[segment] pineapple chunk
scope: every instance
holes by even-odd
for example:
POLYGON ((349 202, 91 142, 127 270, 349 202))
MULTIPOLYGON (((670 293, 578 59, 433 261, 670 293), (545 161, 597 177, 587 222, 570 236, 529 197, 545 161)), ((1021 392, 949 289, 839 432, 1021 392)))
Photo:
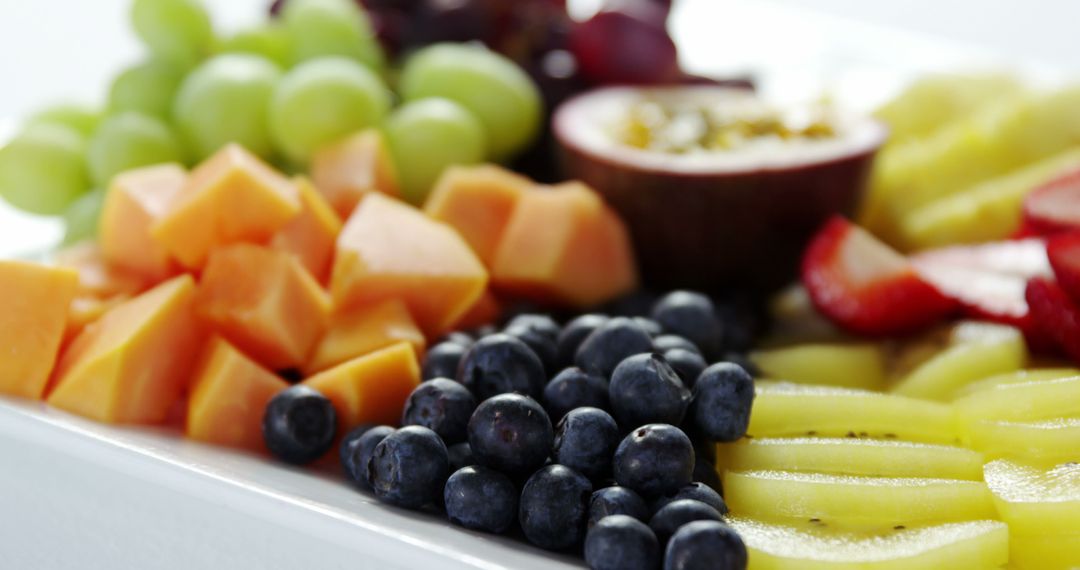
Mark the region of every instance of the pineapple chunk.
POLYGON ((760 471, 727 471, 723 477, 724 498, 733 514, 771 520, 816 519, 835 524, 858 527, 875 527, 989 519, 996 518, 991 493, 984 482, 930 478, 864 477, 764 470, 760 471))
POLYGON ((1028 464, 1001 459, 988 463, 984 468, 984 477, 993 497, 993 501, 1002 520, 1009 524, 1012 535, 1030 537, 1057 534, 1080 534, 1080 463, 1062 463, 1046 469, 1028 464))
POLYGON ((805 436, 882 438, 934 443, 952 444, 958 442, 950 408, 944 404, 900 396, 853 389, 763 381, 756 384, 756 396, 751 415, 748 433, 754 437, 800 437, 805 436))
POLYGON ((1018 383, 1001 385, 960 398, 953 403, 960 431, 965 437, 970 431, 970 426, 980 420, 1032 421, 1049 419, 1080 414, 1080 375, 1061 379, 1018 383))
POLYGON ((1071 535, 1021 536, 1011 536, 1010 541, 1010 560, 1012 567, 1024 570, 1060 570, 1075 569, 1080 567, 1080 533, 1071 535))
POLYGON ((958 389, 955 395, 956 399, 978 392, 1003 385, 1037 381, 1052 380, 1074 376, 1080 376, 1080 368, 1061 368, 1027 369, 991 376, 966 385, 958 389))
POLYGON ((784 470, 842 475, 897 477, 925 477, 982 481, 983 458, 981 453, 959 447, 922 443, 844 438, 764 438, 739 441, 733 444, 721 444, 718 451, 718 462, 734 471, 769 470, 784 470))
POLYGON ((773 524, 748 519, 734 518, 728 521, 746 543, 749 555, 749 570, 935 570, 948 568, 985 569, 1002 567, 1009 559, 1009 536, 1007 526, 1000 522, 987 520, 898 529, 891 528, 868 532, 835 529, 819 523, 773 524))
POLYGON ((884 358, 880 346, 875 343, 839 344, 801 344, 788 347, 753 352, 750 356, 751 361, 760 369, 763 377, 804 383, 881 390, 885 381, 884 358))
POLYGON ((969 425, 970 445, 981 452, 990 460, 1004 457, 1025 459, 1042 464, 1050 464, 1076 458, 1080 443, 1080 418, 1060 418, 1048 420, 1029 422, 1020 422, 989 420, 979 420, 969 425))

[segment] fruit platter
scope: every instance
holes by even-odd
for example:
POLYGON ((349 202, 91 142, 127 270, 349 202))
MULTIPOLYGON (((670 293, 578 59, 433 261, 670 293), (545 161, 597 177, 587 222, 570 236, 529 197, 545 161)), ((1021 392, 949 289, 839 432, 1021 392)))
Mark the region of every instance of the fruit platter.
POLYGON ((1009 70, 922 74, 869 112, 822 94, 796 102, 773 99, 752 76, 706 77, 686 72, 667 27, 672 1, 609 0, 589 15, 573 17, 562 0, 276 0, 248 28, 224 33, 201 0, 132 0, 129 17, 145 58, 115 75, 100 106, 61 104, 18 119, 0 142, 0 197, 7 206, 64 228, 54 247, 0 259, 0 539, 15 568, 384 568, 660 570, 782 570, 1063 569, 1080 567, 1080 86, 1036 83, 1009 70))

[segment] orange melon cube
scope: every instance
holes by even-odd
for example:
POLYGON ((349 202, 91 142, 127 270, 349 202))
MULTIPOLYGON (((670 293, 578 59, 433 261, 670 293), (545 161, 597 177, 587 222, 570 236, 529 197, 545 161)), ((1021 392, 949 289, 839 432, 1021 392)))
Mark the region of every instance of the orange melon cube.
POLYGON ((176 197, 170 209, 151 229, 151 236, 186 268, 201 269, 212 249, 239 242, 266 242, 302 211, 297 190, 290 180, 238 145, 230 144, 192 170, 187 184, 176 197))
POLYGON ((103 259, 110 264, 151 281, 160 281, 176 273, 177 265, 165 248, 151 238, 150 228, 165 215, 173 201, 187 182, 187 173, 181 166, 174 164, 164 164, 124 172, 114 178, 107 193, 99 223, 99 242, 103 259))
POLYGON ((525 297, 541 302, 582 307, 590 307, 631 291, 637 286, 637 271, 631 243, 627 230, 615 213, 605 206, 600 197, 584 184, 575 182, 560 185, 547 190, 528 193, 521 198, 502 237, 491 269, 493 282, 498 290, 525 297))
POLYGON ((54 375, 54 387, 46 401, 58 408, 100 421, 114 423, 163 423, 188 381, 192 363, 198 356, 201 343, 202 331, 194 312, 195 283, 191 276, 184 275, 172 279, 118 306, 82 331, 65 351, 54 375))
POLYGON ((424 211, 433 218, 447 223, 458 231, 486 266, 490 266, 506 226, 520 197, 534 185, 531 181, 506 169, 493 165, 457 166, 447 169, 437 183, 425 203, 424 211))
POLYGON ((211 255, 202 276, 196 301, 198 313, 229 341, 267 367, 275 370, 302 366, 307 360, 309 353, 326 329, 330 308, 328 297, 311 275, 290 254, 250 244, 237 244, 216 250, 211 255))
POLYGON ((262 419, 267 403, 279 392, 289 387, 287 382, 253 361, 220 337, 216 337, 209 342, 194 373, 184 433, 192 439, 214 444, 242 448, 260 452, 266 449, 262 435, 262 419))
POLYGON ((396 197, 400 196, 397 174, 384 137, 380 131, 372 129, 361 132, 318 150, 312 157, 311 172, 315 184, 341 218, 347 218, 366 193, 375 191, 396 197))
POLYGON ((41 398, 50 375, 56 363, 67 320, 67 310, 78 290, 78 274, 73 270, 17 261, 0 261, 0 393, 35 399, 41 398))
POLYGON ((482 294, 487 284, 487 271, 458 233, 449 226, 431 219, 416 209, 397 200, 373 193, 368 195, 350 217, 338 238, 336 255, 331 280, 331 291, 337 312, 346 312, 352 308, 392 298, 402 299, 425 335, 435 336, 443 332, 464 314, 482 294))
POLYGON ((103 298, 82 295, 72 299, 67 312, 67 319, 62 346, 66 346, 84 329, 90 324, 96 321, 113 308, 130 299, 129 295, 119 294, 111 297, 103 298))
POLYGON ((304 369, 305 374, 310 375, 371 352, 399 342, 411 343, 418 354, 422 354, 426 345, 425 337, 413 320, 404 303, 396 298, 384 301, 334 316, 326 333, 317 345, 304 369))
POLYGON ((295 182, 298 190, 302 208, 301 213, 284 227, 271 241, 271 247, 293 254, 310 273, 321 283, 325 283, 328 279, 333 258, 335 242, 342 225, 341 220, 324 198, 309 181, 299 177, 295 182))
POLYGON ((466 330, 475 328, 494 323, 498 321, 503 311, 503 305, 493 293, 488 289, 482 295, 462 317, 450 327, 453 330, 466 330))
POLYGON ((78 274, 79 296, 107 299, 116 296, 133 296, 147 289, 150 284, 145 279, 122 270, 107 263, 104 258, 100 247, 94 242, 82 242, 59 251, 52 257, 55 265, 75 270, 78 274))
POLYGON ((338 414, 339 433, 343 434, 359 424, 366 423, 397 425, 400 421, 403 407, 410 393, 420 383, 420 370, 414 346, 407 342, 401 342, 346 362, 306 379, 303 383, 327 396, 332 402, 338 414))

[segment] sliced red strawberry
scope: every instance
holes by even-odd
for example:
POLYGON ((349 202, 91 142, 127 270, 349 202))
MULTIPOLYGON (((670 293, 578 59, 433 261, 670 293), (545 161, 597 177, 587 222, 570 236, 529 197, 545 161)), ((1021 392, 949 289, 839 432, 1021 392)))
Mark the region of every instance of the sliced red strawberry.
POLYGON ((1035 189, 1026 196, 1023 205, 1023 227, 1037 235, 1051 235, 1067 231, 1080 230, 1080 169, 1067 173, 1035 189))
POLYGON ((1080 308, 1053 279, 1043 277, 1030 279, 1027 285, 1025 297, 1030 308, 1033 321, 1041 332, 1054 341, 1059 348, 1076 361, 1080 361, 1080 308))
POLYGON ((1080 232, 1072 232, 1053 236, 1047 240, 1047 257, 1059 284, 1074 300, 1080 300, 1080 232))
POLYGON ((810 243, 804 255, 802 267, 802 281, 817 309, 837 324, 853 332, 868 335, 883 335, 910 332, 940 320, 956 308, 957 304, 919 277, 907 259, 856 225, 839 216, 829 221, 810 243))

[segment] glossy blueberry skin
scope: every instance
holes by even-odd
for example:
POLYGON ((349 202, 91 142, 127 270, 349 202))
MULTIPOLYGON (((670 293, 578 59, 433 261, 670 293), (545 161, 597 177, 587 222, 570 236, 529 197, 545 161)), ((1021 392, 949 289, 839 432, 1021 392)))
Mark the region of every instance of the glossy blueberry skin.
POLYGON ((451 331, 441 336, 437 341, 438 345, 444 342, 450 342, 458 344, 465 347, 471 346, 476 340, 468 333, 461 331, 451 331))
POLYGON ((748 559, 746 547, 742 540, 734 530, 724 523, 713 521, 695 521, 683 526, 669 540, 664 557, 664 570, 742 570, 747 567, 748 559))
POLYGON ((609 320, 595 330, 581 343, 575 356, 576 365, 586 371, 609 379, 617 366, 625 359, 636 354, 651 352, 653 348, 651 336, 636 322, 627 317, 616 317, 609 320))
POLYGON ((462 360, 457 375, 457 380, 470 389, 479 402, 497 395, 507 393, 515 393, 524 394, 534 398, 540 398, 547 380, 543 363, 532 349, 522 341, 512 336, 504 334, 493 334, 480 339, 469 348, 462 360))
POLYGON ((448 456, 451 473, 465 467, 475 465, 476 461, 470 446, 466 441, 448 446, 448 456))
POLYGON ((366 478, 366 466, 376 446, 387 436, 395 431, 393 427, 384 425, 378 426, 367 425, 356 428, 348 433, 343 439, 339 447, 341 464, 347 479, 359 488, 370 491, 366 478))
POLYGON ((404 406, 401 425, 417 425, 429 428, 437 433, 447 445, 458 443, 466 440, 468 422, 477 404, 471 392, 458 382, 443 378, 438 378, 423 382, 412 391, 404 406))
POLYGON ((581 407, 568 412, 558 423, 555 429, 553 451, 552 455, 554 462, 568 467, 595 481, 603 477, 610 476, 612 456, 621 438, 617 423, 606 411, 592 407, 581 407))
POLYGON ((609 400, 613 415, 620 425, 626 430, 652 423, 681 424, 691 400, 691 393, 663 357, 652 352, 631 356, 618 365, 611 377, 609 385, 609 400))
POLYGON ((274 456, 287 463, 299 465, 309 463, 322 456, 332 447, 337 428, 337 414, 330 400, 319 392, 305 385, 295 385, 274 396, 267 405, 262 421, 262 434, 267 447, 274 456))
POLYGON ((545 332, 519 324, 507 327, 503 332, 524 342, 537 356, 543 365, 546 376, 550 376, 558 369, 556 340, 545 332))
POLYGON ((704 483, 698 482, 694 482, 680 489, 674 493, 661 495, 653 502, 653 512, 656 512, 672 502, 685 499, 698 501, 706 504, 715 509, 719 514, 723 515, 728 513, 728 507, 719 493, 704 483))
POLYGON ((679 528, 688 523, 700 520, 722 521, 721 513, 707 504, 696 500, 688 499, 681 499, 672 502, 659 509, 649 521, 649 525, 662 545, 666 544, 668 540, 679 528))
POLYGON ((517 512, 518 492, 512 481, 504 474, 484 466, 468 466, 455 471, 446 482, 443 495, 447 517, 453 524, 471 529, 494 533, 503 533, 513 525, 517 512))
POLYGON ((639 520, 625 515, 613 515, 603 519, 589 529, 586 536, 584 551, 585 562, 591 570, 654 570, 659 567, 660 555, 660 543, 651 529, 639 520))
POLYGON ((489 399, 481 403, 471 417, 468 426, 468 440, 475 459, 478 463, 512 475, 525 475, 544 464, 552 449, 554 436, 551 421, 543 409, 534 399, 518 394, 503 394, 489 399))
POLYGON ((585 339, 595 330, 610 319, 607 315, 592 313, 582 315, 570 321, 563 329, 557 339, 557 361, 559 366, 563 368, 573 366, 577 350, 585 339))
POLYGON ((554 464, 538 469, 526 482, 521 493, 519 508, 519 523, 527 539, 539 547, 551 550, 564 550, 579 544, 584 537, 588 505, 592 490, 591 484, 586 477, 565 466, 554 464))
POLYGON ((701 355, 695 352, 680 348, 673 348, 662 353, 664 357, 682 381, 687 388, 692 388, 701 372, 707 367, 707 363, 701 355))
POLYGON ((614 476, 619 485, 628 487, 644 497, 649 498, 668 493, 673 493, 692 482, 695 459, 693 447, 688 437, 676 427, 666 424, 651 424, 637 428, 623 439, 616 451, 613 464, 614 476))
POLYGON ((743 368, 749 374, 753 377, 758 377, 761 375, 761 371, 753 361, 745 353, 732 352, 728 352, 723 355, 722 362, 729 362, 737 365, 743 368))
POLYGON ((607 410, 609 406, 608 389, 608 384, 606 380, 596 375, 587 374, 579 368, 571 367, 563 370, 550 381, 544 389, 543 400, 545 408, 552 419, 558 421, 568 412, 576 408, 588 406, 607 410))
POLYGON ((403 508, 418 509, 439 499, 449 471, 447 449, 439 436, 432 430, 419 426, 407 426, 397 430, 378 443, 367 465, 367 481, 378 499, 403 508))
POLYGON ((670 334, 665 334, 654 338, 654 349, 658 352, 664 353, 669 350, 678 348, 690 351, 700 355, 701 351, 697 345, 685 338, 678 335, 670 334))
POLYGON ((754 383, 752 377, 740 366, 730 363, 717 363, 707 368, 699 377, 694 387, 689 419, 700 433, 715 441, 722 442, 731 442, 737 440, 746 434, 754 395, 754 383))
POLYGON ((646 317, 638 316, 634 317, 631 317, 637 324, 651 336, 654 337, 662 335, 664 331, 660 324, 654 320, 646 317))
POLYGON ((433 346, 427 351, 422 368, 422 378, 426 380, 437 378, 455 378, 462 359, 469 347, 454 341, 444 341, 433 346))
POLYGON ((717 316, 714 304, 708 297, 700 293, 688 291, 673 291, 660 298, 653 307, 651 317, 660 324, 666 333, 679 335, 693 342, 707 358, 717 358, 723 349, 723 330, 721 321, 717 316))
POLYGON ((518 328, 533 331, 539 333, 553 341, 557 340, 563 328, 552 318, 548 315, 533 313, 524 313, 516 316, 506 323, 505 329, 518 328))
POLYGON ((621 486, 611 486, 597 490, 591 495, 588 512, 588 526, 590 527, 605 517, 613 515, 626 515, 643 522, 647 521, 650 515, 650 511, 644 499, 632 490, 621 486))

